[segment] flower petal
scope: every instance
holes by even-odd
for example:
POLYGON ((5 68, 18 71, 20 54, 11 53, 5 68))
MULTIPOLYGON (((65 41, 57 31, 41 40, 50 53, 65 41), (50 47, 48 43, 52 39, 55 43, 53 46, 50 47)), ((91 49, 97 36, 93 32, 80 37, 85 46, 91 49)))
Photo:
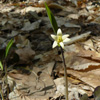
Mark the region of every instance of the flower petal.
POLYGON ((57 36, 52 34, 51 33, 51 37, 55 40, 56 40, 57 36))
POLYGON ((64 40, 68 37, 70 36, 68 35, 63 35, 62 38, 64 40))
POLYGON ((57 35, 62 35, 62 32, 60 28, 57 30, 57 35))
POLYGON ((68 42, 72 39, 66 38, 66 39, 62 41, 64 42, 68 42))
POLYGON ((65 43, 61 42, 59 43, 62 48, 64 49, 64 44, 65 43))
POLYGON ((58 45, 57 42, 58 41, 54 41, 52 48, 54 48, 58 45))

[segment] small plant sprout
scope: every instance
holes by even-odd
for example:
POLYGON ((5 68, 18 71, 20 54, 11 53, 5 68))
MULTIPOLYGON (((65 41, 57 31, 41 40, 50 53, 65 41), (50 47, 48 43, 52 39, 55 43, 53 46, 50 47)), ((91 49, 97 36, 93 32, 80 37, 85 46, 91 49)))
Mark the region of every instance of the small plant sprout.
POLYGON ((52 48, 54 48, 58 46, 58 48, 59 46, 61 51, 62 57, 62 58, 64 66, 64 71, 65 85, 66 88, 65 93, 65 100, 68 100, 68 85, 67 72, 65 60, 64 55, 63 48, 64 50, 64 42, 67 42, 71 40, 67 37, 70 35, 62 35, 62 32, 60 28, 58 30, 58 26, 54 16, 53 15, 46 3, 45 4, 46 10, 51 24, 54 31, 54 33, 58 34, 56 35, 51 34, 51 36, 54 40, 54 42, 52 48))
POLYGON ((6 48, 5 57, 5 59, 8 55, 10 49, 14 41, 12 38, 8 43, 6 48))
POLYGON ((61 46, 64 50, 64 42, 66 42, 70 41, 69 37, 68 39, 69 35, 62 35, 62 32, 60 28, 57 30, 57 35, 55 35, 51 34, 51 37, 55 40, 52 47, 53 48, 57 47, 55 46, 61 46))
POLYGON ((0 62, 0 66, 2 71, 3 71, 3 66, 1 60, 0 62))
MULTIPOLYGON (((3 60, 3 64, 1 60, 0 62, 0 67, 2 71, 4 71, 5 75, 4 78, 5 76, 5 81, 7 88, 7 100, 8 100, 9 90, 9 88, 7 76, 7 65, 6 65, 8 54, 12 45, 13 45, 14 40, 12 38, 8 43, 6 47, 5 54, 5 58, 3 60)), ((4 100, 3 93, 1 92, 2 99, 4 100)), ((1 86, 0 88, 1 89, 1 86)), ((1 91, 2 90, 0 90, 0 91, 1 91)))

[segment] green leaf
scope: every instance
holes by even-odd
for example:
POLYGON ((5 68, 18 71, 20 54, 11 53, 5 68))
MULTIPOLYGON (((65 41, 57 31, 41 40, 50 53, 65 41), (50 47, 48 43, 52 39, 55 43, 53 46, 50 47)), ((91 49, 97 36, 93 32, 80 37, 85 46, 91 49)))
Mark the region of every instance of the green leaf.
POLYGON ((1 60, 0 63, 1 70, 3 70, 3 66, 1 60))
POLYGON ((14 41, 12 38, 7 45, 5 54, 5 58, 6 58, 12 45, 14 41))
POLYGON ((58 27, 56 20, 53 14, 50 10, 46 3, 45 4, 46 10, 51 24, 55 33, 57 33, 58 27))

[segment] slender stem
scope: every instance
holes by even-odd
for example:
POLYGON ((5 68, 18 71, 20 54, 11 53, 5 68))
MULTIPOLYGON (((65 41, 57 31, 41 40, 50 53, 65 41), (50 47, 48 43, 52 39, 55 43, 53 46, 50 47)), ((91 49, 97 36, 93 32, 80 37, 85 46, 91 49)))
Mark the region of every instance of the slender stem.
POLYGON ((3 100, 4 100, 4 98, 1 87, 0 85, 0 92, 2 99, 3 100))
POLYGON ((64 72, 65 84, 65 88, 66 88, 65 92, 65 96, 66 100, 68 100, 68 85, 67 72, 66 65, 64 55, 62 47, 60 47, 61 49, 62 58, 64 66, 64 72))
POLYGON ((7 100, 8 100, 9 90, 8 80, 7 75, 7 69, 6 62, 6 58, 4 61, 5 74, 5 81, 7 88, 7 100))

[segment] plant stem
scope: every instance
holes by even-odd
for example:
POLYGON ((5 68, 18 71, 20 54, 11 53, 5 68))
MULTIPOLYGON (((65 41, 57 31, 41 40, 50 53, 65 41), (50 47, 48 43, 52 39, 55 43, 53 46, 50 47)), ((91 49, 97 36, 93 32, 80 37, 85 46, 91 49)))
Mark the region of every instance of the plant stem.
POLYGON ((65 84, 65 89, 66 87, 65 94, 65 100, 68 100, 68 84, 67 73, 67 69, 65 61, 64 55, 62 47, 60 47, 61 49, 62 58, 64 66, 64 72, 65 84))
POLYGON ((5 71, 4 69, 5 73, 5 81, 7 88, 7 100, 8 100, 9 90, 8 80, 7 75, 7 69, 6 62, 6 58, 4 61, 4 65, 5 71))
POLYGON ((0 92, 2 99, 3 100, 4 100, 4 98, 1 87, 0 85, 0 92))

